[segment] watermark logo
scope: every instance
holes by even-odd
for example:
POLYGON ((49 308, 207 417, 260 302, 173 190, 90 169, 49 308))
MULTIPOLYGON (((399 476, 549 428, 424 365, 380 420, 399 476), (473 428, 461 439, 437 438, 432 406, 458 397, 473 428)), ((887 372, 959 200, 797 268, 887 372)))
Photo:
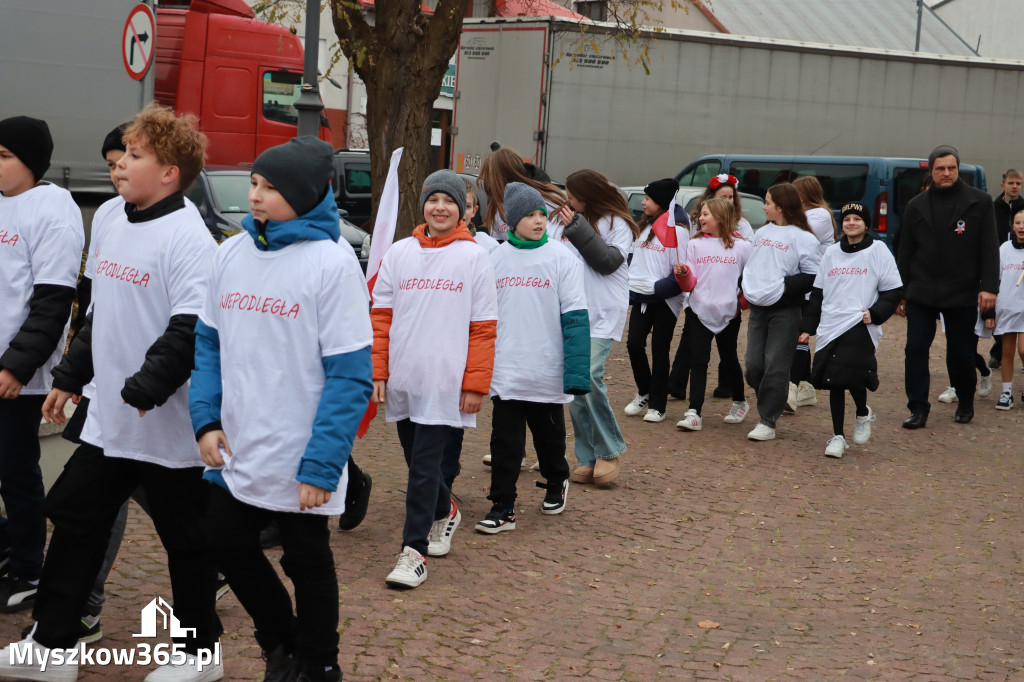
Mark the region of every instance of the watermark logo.
MULTIPOLYGON (((141 641, 133 647, 117 648, 88 648, 83 642, 69 649, 47 649, 30 640, 11 644, 11 665, 36 668, 44 674, 48 668, 67 666, 90 665, 146 666, 155 665, 195 666, 196 673, 201 673, 210 666, 221 664, 221 649, 218 641, 212 649, 199 649, 191 663, 182 643, 161 643, 153 645, 141 641)), ((133 638, 153 638, 165 632, 172 637, 195 637, 197 628, 184 628, 174 614, 173 607, 161 597, 156 597, 141 610, 141 633, 132 633, 133 638)))

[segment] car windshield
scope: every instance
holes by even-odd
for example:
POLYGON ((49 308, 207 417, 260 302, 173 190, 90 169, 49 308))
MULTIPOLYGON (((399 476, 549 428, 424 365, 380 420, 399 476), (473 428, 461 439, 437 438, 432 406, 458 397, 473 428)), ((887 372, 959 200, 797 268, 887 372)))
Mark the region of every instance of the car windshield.
POLYGON ((215 202, 221 211, 226 212, 248 213, 250 209, 248 197, 250 186, 250 175, 234 173, 222 174, 208 173, 208 179, 215 202))

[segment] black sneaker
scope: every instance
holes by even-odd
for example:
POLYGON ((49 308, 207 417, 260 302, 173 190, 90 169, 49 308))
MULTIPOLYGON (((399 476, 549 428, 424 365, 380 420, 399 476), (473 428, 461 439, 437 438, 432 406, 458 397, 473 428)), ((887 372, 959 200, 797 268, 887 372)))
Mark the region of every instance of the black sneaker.
POLYGON ((218 572, 216 580, 216 600, 220 599, 230 591, 230 586, 225 576, 218 572))
POLYGON ((996 409, 1001 410, 1010 410, 1013 406, 1014 400, 1012 394, 1009 392, 1003 392, 1000 396, 995 406, 996 409))
POLYGON ((262 651, 262 657, 266 664, 263 682, 291 682, 294 678, 296 673, 294 661, 292 655, 287 652, 284 645, 280 645, 272 651, 262 651))
POLYGON ((343 677, 342 672, 338 666, 334 665, 326 669, 323 665, 308 661, 297 661, 295 666, 298 674, 292 679, 296 682, 341 682, 343 677))
POLYGON ((343 531, 349 531, 359 526, 366 516, 370 494, 372 487, 372 478, 365 472, 361 472, 361 481, 349 481, 345 503, 345 512, 339 516, 339 529, 343 531))
POLYGON ((490 511, 485 518, 476 524, 475 529, 479 532, 489 534, 495 534, 504 531, 510 531, 516 528, 514 508, 508 508, 503 504, 495 503, 490 511))
POLYGON ((556 515, 562 513, 565 508, 569 483, 568 478, 560 482, 550 482, 546 483, 536 482, 537 486, 547 490, 544 500, 541 507, 541 513, 548 515, 556 515))
POLYGON ((732 394, 730 390, 722 386, 717 386, 713 391, 712 396, 715 398, 732 398, 732 394))
POLYGON ((0 579, 0 612, 9 613, 32 608, 34 603, 38 585, 33 585, 13 575, 8 575, 0 579))
POLYGON ((991 356, 990 357, 987 363, 988 368, 993 369, 1000 369, 1001 365, 1001 357, 991 356))

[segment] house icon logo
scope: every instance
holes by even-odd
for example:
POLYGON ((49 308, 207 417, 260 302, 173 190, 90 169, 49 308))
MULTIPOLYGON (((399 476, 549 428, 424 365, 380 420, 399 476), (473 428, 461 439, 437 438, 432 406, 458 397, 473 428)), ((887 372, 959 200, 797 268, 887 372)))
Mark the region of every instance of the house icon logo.
POLYGON ((184 628, 180 626, 180 622, 173 612, 173 607, 161 597, 156 597, 141 611, 142 633, 131 635, 135 637, 143 637, 150 638, 158 636, 158 623, 162 623, 160 629, 169 631, 170 637, 187 637, 196 635, 196 628, 184 628))

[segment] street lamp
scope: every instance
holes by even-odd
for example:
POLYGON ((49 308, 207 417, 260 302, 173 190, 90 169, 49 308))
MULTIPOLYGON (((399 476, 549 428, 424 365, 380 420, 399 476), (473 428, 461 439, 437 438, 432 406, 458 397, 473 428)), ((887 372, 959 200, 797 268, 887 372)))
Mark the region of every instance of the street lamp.
POLYGON ((320 8, 320 0, 306 0, 304 69, 303 80, 299 97, 295 100, 294 105, 298 113, 298 136, 317 136, 320 125, 320 116, 324 107, 318 88, 318 67, 320 8))

